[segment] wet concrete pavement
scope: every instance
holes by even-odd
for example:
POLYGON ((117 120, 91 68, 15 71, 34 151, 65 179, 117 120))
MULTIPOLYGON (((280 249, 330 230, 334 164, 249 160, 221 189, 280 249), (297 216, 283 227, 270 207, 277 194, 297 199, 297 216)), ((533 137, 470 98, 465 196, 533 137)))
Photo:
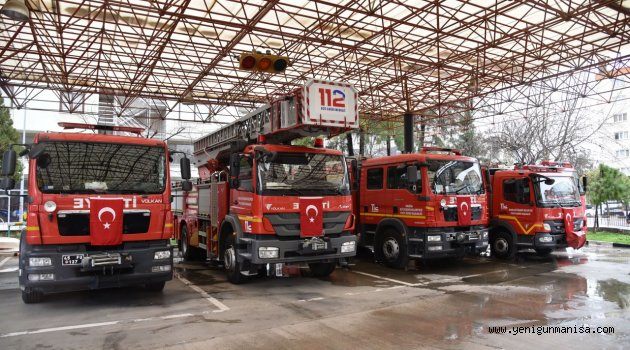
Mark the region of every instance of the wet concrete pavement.
POLYGON ((338 269, 329 278, 319 279, 306 276, 287 278, 257 278, 244 285, 236 286, 228 283, 219 269, 202 263, 179 263, 177 269, 178 278, 169 283, 162 294, 149 293, 139 287, 52 295, 39 305, 22 305, 17 287, 16 258, 9 258, 0 269, 0 348, 93 349, 139 349, 162 348, 189 349, 241 349, 245 348, 304 349, 344 349, 469 348, 473 349, 518 348, 589 348, 630 349, 630 249, 591 246, 579 252, 555 253, 546 259, 528 253, 509 263, 496 261, 489 258, 468 258, 460 262, 436 262, 405 270, 394 270, 372 263, 369 255, 361 256, 350 270, 338 269), (614 334, 541 334, 549 326, 562 330, 586 331, 586 327, 614 327, 614 334), (488 327, 505 327, 508 332, 519 326, 540 334, 491 334, 488 327))

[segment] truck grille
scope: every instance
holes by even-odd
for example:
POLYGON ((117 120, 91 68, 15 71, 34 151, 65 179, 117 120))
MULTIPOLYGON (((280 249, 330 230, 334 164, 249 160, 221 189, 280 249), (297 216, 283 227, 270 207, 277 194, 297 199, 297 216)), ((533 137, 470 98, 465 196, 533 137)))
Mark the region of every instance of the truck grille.
MULTIPOLYGON (((551 228, 551 232, 549 233, 556 234, 561 234, 565 233, 565 229, 564 220, 553 220, 549 221, 544 221, 549 224, 551 228)), ((579 231, 582 229, 582 225, 583 219, 581 218, 574 218, 573 225, 574 223, 574 231, 579 231)))
MULTIPOLYGON (((272 224, 277 235, 283 237, 300 237, 300 213, 279 213, 277 214, 265 214, 265 216, 272 224)), ((324 234, 327 235, 337 234, 341 233, 350 214, 349 212, 325 212, 323 220, 324 234)))
MULTIPOLYGON (((458 212, 457 207, 447 207, 444 211, 444 215, 445 221, 451 221, 455 222, 458 221, 458 212)), ((482 208, 479 206, 473 206, 472 209, 471 220, 480 220, 482 216, 482 208)))
MULTIPOLYGON (((90 235, 90 226, 89 213, 58 213, 57 218, 59 234, 63 236, 86 236, 90 235)), ((134 212, 132 213, 124 213, 123 218, 123 234, 140 234, 148 232, 150 221, 150 214, 143 212, 134 212)))

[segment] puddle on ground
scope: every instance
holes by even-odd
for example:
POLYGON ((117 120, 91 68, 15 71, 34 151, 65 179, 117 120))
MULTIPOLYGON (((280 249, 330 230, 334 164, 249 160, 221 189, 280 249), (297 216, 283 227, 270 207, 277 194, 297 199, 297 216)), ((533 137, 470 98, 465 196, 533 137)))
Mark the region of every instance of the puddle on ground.
POLYGON ((614 279, 606 279, 608 280, 594 281, 594 288, 589 288, 589 295, 594 295, 600 297, 605 300, 616 303, 621 309, 630 309, 630 284, 624 283, 614 279))

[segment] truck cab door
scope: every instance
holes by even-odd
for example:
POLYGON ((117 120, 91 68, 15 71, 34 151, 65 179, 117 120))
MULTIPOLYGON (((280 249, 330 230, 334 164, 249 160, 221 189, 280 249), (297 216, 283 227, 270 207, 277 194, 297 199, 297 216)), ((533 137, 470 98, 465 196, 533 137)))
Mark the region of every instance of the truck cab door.
MULTIPOLYGON (((230 212, 237 215, 241 218, 251 217, 253 213, 254 181, 254 165, 253 158, 250 154, 239 153, 232 156, 230 161, 231 165, 230 198, 229 197, 230 212)), ((252 224, 250 220, 241 220, 243 231, 250 233, 252 232, 252 224)))
POLYGON ((534 212, 535 208, 534 204, 532 183, 528 177, 512 177, 510 178, 504 178, 501 183, 502 188, 502 192, 499 205, 498 212, 499 219, 509 223, 517 234, 535 234, 534 229, 536 226, 536 217, 534 212))
POLYGON ((414 166, 413 168, 416 174, 414 181, 409 181, 408 177, 411 166, 402 164, 387 167, 387 171, 386 196, 389 200, 384 201, 385 211, 395 217, 399 216, 404 218, 405 221, 413 225, 425 220, 425 210, 424 205, 420 205, 417 194, 421 193, 422 187, 421 170, 414 166))

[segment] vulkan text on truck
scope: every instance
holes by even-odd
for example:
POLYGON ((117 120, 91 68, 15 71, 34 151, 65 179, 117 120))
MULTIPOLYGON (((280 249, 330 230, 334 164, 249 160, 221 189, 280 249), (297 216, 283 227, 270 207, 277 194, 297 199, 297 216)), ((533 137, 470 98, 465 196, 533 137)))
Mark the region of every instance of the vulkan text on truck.
MULTIPOLYGON (((134 285, 143 285, 152 290, 160 291, 172 276, 172 249, 168 241, 172 234, 172 220, 170 208, 169 154, 165 142, 136 136, 121 136, 106 134, 58 132, 38 133, 32 145, 26 145, 21 155, 28 155, 28 211, 25 228, 20 236, 19 279, 23 302, 39 302, 45 293, 134 285)), ((15 181, 11 177, 15 171, 17 154, 11 147, 3 156, 1 188, 7 190, 14 187, 15 181)), ((80 128, 103 132, 130 132, 140 134, 141 129, 125 127, 114 127, 69 123, 59 123, 67 129, 80 128)))
POLYGON ((291 145, 292 140, 309 136, 333 136, 358 127, 359 123, 356 102, 356 92, 351 86, 341 83, 311 80, 303 87, 277 99, 230 124, 194 142, 194 161, 199 170, 199 181, 193 186, 185 182, 174 191, 174 225, 184 259, 205 258, 222 263, 231 283, 243 283, 248 277, 259 273, 278 276, 287 275, 306 263, 314 276, 330 275, 337 265, 346 263, 347 259, 355 255, 356 241, 347 169, 344 156, 340 151, 323 148, 323 139, 316 139, 313 147, 291 145))

